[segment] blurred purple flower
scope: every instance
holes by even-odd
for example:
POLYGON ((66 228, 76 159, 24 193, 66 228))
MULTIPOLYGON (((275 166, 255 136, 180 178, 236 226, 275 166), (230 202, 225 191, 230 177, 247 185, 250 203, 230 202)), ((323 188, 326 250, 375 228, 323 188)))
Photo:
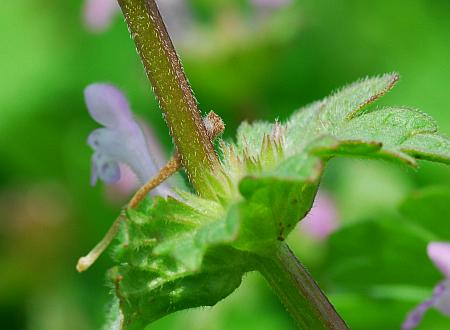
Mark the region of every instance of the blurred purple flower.
POLYGON ((86 0, 84 4, 83 13, 83 20, 87 28, 91 31, 97 33, 102 32, 109 28, 115 15, 119 10, 119 8, 117 0, 86 0))
MULTIPOLYGON (((103 32, 109 28, 116 14, 120 13, 120 9, 117 0, 85 0, 83 11, 83 20, 86 26, 91 32, 98 33, 103 32)), ((160 1, 157 1, 158 6, 167 26, 169 32, 172 38, 177 39, 183 38, 187 30, 189 30, 192 23, 192 17, 189 10, 188 11, 187 1, 183 0, 164 0, 160 1)))
POLYGON ((139 181, 136 176, 131 169, 127 166, 123 164, 119 164, 120 174, 120 179, 116 182, 108 185, 106 191, 106 195, 107 199, 115 204, 121 205, 140 187, 139 181))
POLYGON ((259 7, 272 8, 277 8, 285 6, 291 3, 291 0, 251 0, 251 3, 255 6, 259 7))
MULTIPOLYGON (((130 168, 126 165, 120 164, 119 166, 121 175, 120 179, 115 183, 109 185, 106 191, 107 198, 112 202, 118 204, 123 204, 140 186, 139 180, 130 168)), ((166 164, 167 158, 163 154, 162 148, 152 130, 146 122, 138 119, 138 123, 144 133, 145 139, 150 150, 157 167, 161 168, 166 164)))
MULTIPOLYGON (((144 134, 132 114, 128 103, 124 95, 114 86, 107 84, 92 84, 85 89, 85 99, 88 110, 93 119, 105 127, 94 130, 88 138, 88 144, 93 148, 91 184, 95 184, 98 178, 108 184, 117 183, 121 177, 121 166, 126 165, 134 173, 141 184, 145 183, 158 172, 161 162, 151 157, 157 156, 159 152, 151 153, 144 134)), ((154 193, 165 196, 172 194, 166 183, 155 188, 154 193)))
MULTIPOLYGON (((163 17, 169 33, 174 40, 181 40, 186 37, 189 37, 193 29, 194 21, 193 17, 190 11, 186 0, 162 0, 157 2, 160 12, 163 17)), ((116 0, 85 0, 83 11, 83 20, 88 29, 92 32, 96 33, 103 32, 109 28, 115 15, 121 10, 116 0)), ((274 9, 282 7, 290 3, 292 0, 249 0, 256 9, 260 9, 264 11, 267 9, 274 9)))
POLYGON ((419 324, 427 310, 431 308, 435 308, 444 314, 450 317, 450 243, 433 242, 429 244, 427 249, 428 255, 435 265, 442 273, 446 278, 435 287, 431 298, 426 300, 410 312, 407 317, 402 326, 402 330, 407 330, 415 328, 419 324))
POLYGON ((320 191, 319 191, 316 197, 310 212, 300 223, 300 229, 316 240, 324 240, 339 227, 338 217, 336 207, 332 199, 326 194, 320 191))

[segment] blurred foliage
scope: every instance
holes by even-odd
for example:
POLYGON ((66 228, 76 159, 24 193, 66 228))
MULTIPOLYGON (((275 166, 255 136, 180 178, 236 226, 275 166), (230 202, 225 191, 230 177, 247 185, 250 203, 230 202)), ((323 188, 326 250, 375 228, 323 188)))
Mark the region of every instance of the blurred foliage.
MULTIPOLYGON (((429 188, 414 193, 401 204, 400 211, 372 216, 363 221, 346 226, 332 236, 329 241, 329 253, 323 264, 321 272, 323 282, 329 285, 338 310, 342 307, 343 316, 352 328, 377 329, 394 329, 404 320, 404 311, 412 308, 431 296, 434 286, 442 280, 443 275, 433 266, 426 253, 426 246, 431 241, 450 241, 449 224, 445 223, 450 213, 450 192, 446 189, 429 188), (369 314, 366 319, 357 314, 354 306, 358 303, 366 306, 359 312, 365 314, 371 309, 375 309, 374 318, 369 314), (370 236, 370 245, 367 241, 370 236)), ((438 313, 428 313, 419 329, 444 329, 450 325, 450 319, 438 313)))
MULTIPOLYGON (((121 204, 106 201, 103 187, 89 188, 90 151, 85 140, 95 125, 86 112, 82 97, 82 89, 93 81, 110 81, 126 91, 137 114, 150 122, 169 153, 172 149, 168 133, 144 75, 123 20, 118 16, 110 30, 100 35, 87 32, 80 20, 82 1, 20 0, 4 2, 0 15, 0 217, 0 326, 6 329, 97 329, 102 326, 108 294, 104 275, 111 262, 106 256, 84 275, 75 274, 76 259, 98 241, 116 215, 121 204)), ((212 31, 202 40, 208 52, 183 44, 180 51, 186 71, 204 111, 213 109, 222 116, 227 124, 226 137, 234 136, 237 125, 243 120, 285 118, 300 106, 327 95, 344 84, 367 75, 398 71, 403 77, 395 91, 382 99, 383 104, 412 105, 432 115, 444 134, 450 135, 450 100, 448 92, 450 72, 450 2, 443 0, 356 1, 298 0, 285 10, 276 13, 270 25, 253 29, 243 38, 236 26, 252 27, 251 8, 246 1, 217 1, 191 0, 198 23, 204 31, 212 31)), ((327 244, 309 243, 301 234, 291 238, 299 254, 332 298, 338 309, 355 329, 396 329, 407 311, 429 292, 440 276, 425 256, 425 243, 434 236, 415 233, 407 223, 408 211, 402 216, 394 210, 410 193, 428 185, 450 186, 450 171, 442 165, 423 163, 419 172, 379 161, 333 160, 322 184, 336 200, 343 223, 348 225, 327 244), (378 258, 375 270, 355 268, 349 277, 328 274, 328 267, 347 266, 339 260, 359 251, 362 261, 369 259, 376 246, 388 260, 378 258), (363 287, 374 279, 370 272, 384 270, 383 279, 395 281, 395 288, 384 283, 363 287), (360 245, 340 244, 339 239, 351 234, 362 240, 360 245), (402 251, 406 253, 398 267, 389 268, 402 251), (355 283, 351 290, 343 290, 349 282, 355 283)), ((291 329, 292 322, 259 276, 249 275, 236 293, 212 309, 183 312, 159 321, 152 329, 291 329)), ((449 322, 436 312, 427 315, 422 329, 442 329, 441 322, 449 322)), ((433 220, 440 224, 448 213, 433 220)))

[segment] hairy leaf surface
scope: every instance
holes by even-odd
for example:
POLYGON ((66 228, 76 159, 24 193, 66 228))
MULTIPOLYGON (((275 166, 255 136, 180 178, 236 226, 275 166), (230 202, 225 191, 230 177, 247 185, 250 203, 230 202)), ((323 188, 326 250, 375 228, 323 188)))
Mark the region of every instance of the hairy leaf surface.
MULTIPOLYGON (((378 77, 362 80, 344 88, 331 96, 296 111, 286 123, 243 123, 238 130, 236 143, 221 143, 223 173, 209 182, 217 195, 216 201, 207 200, 185 192, 179 192, 179 199, 166 199, 156 198, 138 211, 130 211, 122 242, 115 251, 117 265, 110 273, 124 318, 123 327, 127 329, 140 329, 150 322, 178 310, 193 307, 213 305, 239 287, 243 273, 253 270, 255 256, 273 253, 296 225, 309 211, 314 200, 326 163, 334 156, 369 157, 396 160, 415 166, 416 158, 450 163, 450 141, 438 132, 437 125, 429 116, 417 110, 405 107, 367 108, 370 104, 390 90, 398 80, 398 74, 388 74, 378 77)), ((354 239, 340 242, 337 251, 350 253, 354 251, 362 266, 369 262, 362 253, 377 253, 377 244, 369 247, 370 251, 360 251, 354 244, 367 235, 378 237, 379 247, 387 241, 392 247, 399 250, 416 237, 406 235, 402 241, 394 242, 392 233, 402 235, 394 224, 377 224, 365 227, 352 233, 354 239)), ((402 260, 392 260, 392 264, 401 265, 402 260)), ((352 281, 354 286, 361 285, 358 281, 352 281)), ((376 254, 378 261, 384 257, 376 254)), ((419 222, 422 218, 416 217, 414 221, 419 222)), ((341 239, 337 235, 333 242, 341 239)), ((357 263, 348 267, 358 267, 357 263)), ((411 255, 418 252, 410 250, 411 255)))

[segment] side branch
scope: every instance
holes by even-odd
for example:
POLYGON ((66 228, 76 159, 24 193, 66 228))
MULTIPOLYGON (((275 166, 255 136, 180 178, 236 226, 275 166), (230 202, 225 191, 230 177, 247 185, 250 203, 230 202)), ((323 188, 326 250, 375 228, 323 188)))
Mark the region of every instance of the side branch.
MULTIPOLYGON (((125 213, 127 209, 132 209, 136 208, 149 192, 155 188, 176 172, 183 166, 181 160, 180 154, 177 151, 166 164, 158 173, 158 174, 141 187, 133 196, 128 204, 122 211, 118 218, 114 222, 102 240, 85 256, 80 258, 75 268, 80 272, 86 271, 99 257, 111 243, 119 231, 121 222, 127 219, 125 213)), ((211 142, 224 132, 225 127, 222 118, 212 111, 202 120, 207 131, 208 138, 211 142)))

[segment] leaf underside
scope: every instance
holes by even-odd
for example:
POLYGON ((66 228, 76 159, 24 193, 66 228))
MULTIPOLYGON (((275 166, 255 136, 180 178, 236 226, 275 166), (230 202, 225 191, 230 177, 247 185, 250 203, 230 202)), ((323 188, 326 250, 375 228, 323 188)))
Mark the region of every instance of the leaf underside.
POLYGON ((123 329, 140 329, 153 321, 178 310, 194 307, 213 305, 234 291, 240 284, 243 274, 254 269, 254 255, 268 254, 283 240, 311 208, 326 162, 334 156, 370 157, 397 160, 415 167, 417 159, 425 159, 450 164, 450 140, 437 133, 437 125, 429 116, 417 110, 403 107, 391 107, 369 110, 368 106, 391 89, 398 80, 398 74, 387 74, 382 76, 363 80, 346 87, 329 97, 295 112, 286 123, 243 123, 238 131, 236 143, 222 143, 221 148, 225 181, 212 181, 218 194, 217 201, 206 200, 184 192, 179 192, 180 200, 155 198, 138 211, 129 211, 127 225, 123 229, 123 238, 115 252, 116 265, 109 274, 124 317, 123 329))

